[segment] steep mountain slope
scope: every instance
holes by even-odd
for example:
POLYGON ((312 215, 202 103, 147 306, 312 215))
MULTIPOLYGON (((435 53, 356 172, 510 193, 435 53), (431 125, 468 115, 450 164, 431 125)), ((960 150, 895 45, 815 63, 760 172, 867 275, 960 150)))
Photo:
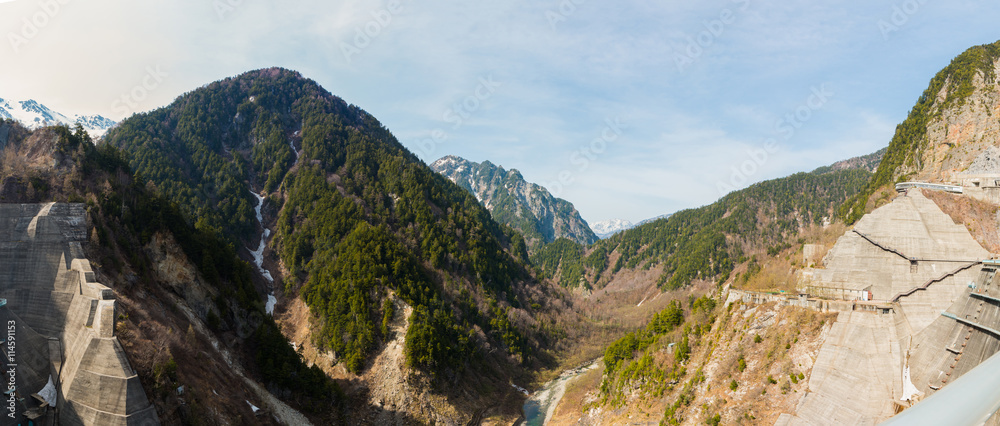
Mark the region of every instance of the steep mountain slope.
POLYGON ((840 215, 851 224, 884 200, 886 191, 891 190, 888 186, 902 179, 937 182, 952 181, 957 173, 963 173, 978 156, 990 146, 996 146, 1000 130, 1000 123, 994 117, 1000 110, 1000 85, 996 78, 1000 52, 1000 41, 992 44, 972 47, 958 56, 932 78, 928 87, 920 97, 904 122, 899 125, 872 180, 865 189, 840 209, 840 215))
POLYGON ((441 174, 475 195, 492 214, 495 220, 508 225, 519 231, 524 236, 529 247, 533 249, 545 243, 549 243, 559 238, 565 238, 588 246, 599 239, 580 216, 579 212, 567 201, 553 196, 544 188, 537 184, 526 182, 519 172, 514 169, 508 171, 489 162, 475 163, 456 156, 446 156, 429 165, 433 170, 441 174))
POLYGON ((731 193, 711 205, 677 212, 669 216, 619 233, 585 249, 568 247, 564 244, 547 246, 533 255, 532 260, 549 276, 566 286, 583 282, 598 289, 612 282, 624 271, 656 271, 658 286, 667 289, 681 288, 696 280, 725 282, 738 264, 752 260, 753 255, 784 250, 790 238, 795 238, 802 229, 821 224, 835 212, 835 208, 859 191, 871 175, 863 170, 853 169, 824 173, 800 173, 787 177, 759 183, 745 189, 731 193))
MULTIPOLYGON (((264 233, 263 266, 275 280, 272 284, 263 273, 256 278, 258 298, 277 288, 277 315, 294 314, 307 319, 304 342, 313 363, 332 366, 326 373, 342 378, 351 401, 366 401, 382 387, 428 391, 448 398, 422 398, 402 413, 426 422, 465 422, 484 415, 517 416, 519 395, 509 384, 514 377, 523 382, 526 367, 552 361, 545 348, 553 342, 547 329, 567 307, 551 305, 552 290, 536 282, 528 271, 525 242, 514 230, 496 223, 472 195, 435 173, 405 149, 374 117, 332 95, 296 72, 267 68, 213 83, 178 98, 171 106, 129 118, 107 134, 104 141, 125 151, 132 168, 188 215, 199 230, 223 233, 248 259, 264 233), (402 344, 406 374, 417 379, 368 374, 384 351, 402 344), (254 210, 256 193, 263 194, 262 231, 258 229, 254 210), (411 312, 402 329, 395 326, 401 312, 411 312)), ((358 409, 353 421, 368 421, 368 411, 358 409)), ((287 334, 299 326, 288 323, 287 334)))
POLYGON ((100 137, 117 123, 100 115, 93 115, 87 116, 75 115, 71 118, 53 110, 34 100, 16 101, 10 101, 0 98, 0 119, 4 118, 18 120, 22 125, 32 128, 61 125, 72 126, 79 124, 93 137, 100 137))
POLYGON ((4 136, 0 161, 0 203, 84 202, 88 239, 82 246, 94 269, 97 280, 114 290, 117 308, 114 329, 162 424, 188 424, 193 422, 274 424, 277 417, 281 422, 300 424, 308 418, 274 397, 273 392, 308 415, 314 423, 336 423, 342 415, 342 401, 334 384, 317 368, 307 368, 254 296, 249 266, 238 258, 232 248, 213 233, 200 231, 188 225, 174 206, 147 189, 144 181, 132 175, 120 152, 108 145, 97 147, 79 126, 75 133, 64 127, 28 130, 16 122, 0 119, 0 131, 4 136), (276 416, 255 417, 248 400, 276 416))

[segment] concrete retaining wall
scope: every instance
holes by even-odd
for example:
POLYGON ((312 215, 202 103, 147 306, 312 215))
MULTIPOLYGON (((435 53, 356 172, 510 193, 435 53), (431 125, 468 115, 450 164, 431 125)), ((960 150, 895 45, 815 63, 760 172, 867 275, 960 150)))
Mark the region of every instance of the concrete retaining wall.
MULTIPOLYGON (((18 323, 18 340, 27 342, 19 350, 18 383, 20 395, 26 396, 41 389, 51 375, 57 388, 58 400, 54 411, 50 409, 34 424, 87 425, 159 425, 155 408, 148 400, 115 335, 115 296, 113 290, 98 282, 90 262, 83 257, 82 243, 86 241, 87 229, 83 204, 50 204, 40 205, 0 205, 0 297, 8 299, 7 305, 0 308, 0 319, 9 318, 18 323)), ((31 398, 25 398, 23 410, 40 408, 31 398)))

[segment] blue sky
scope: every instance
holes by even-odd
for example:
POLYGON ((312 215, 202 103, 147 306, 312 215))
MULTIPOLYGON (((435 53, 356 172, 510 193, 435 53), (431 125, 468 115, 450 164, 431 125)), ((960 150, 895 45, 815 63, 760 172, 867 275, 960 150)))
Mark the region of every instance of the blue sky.
POLYGON ((720 0, 699 2, 562 0, 483 2, 443 0, 265 2, 260 0, 83 1, 79 0, 0 0, 0 98, 37 100, 63 113, 100 113, 114 119, 167 104, 180 94, 217 79, 272 65, 294 69, 379 118, 404 144, 428 163, 448 153, 518 169, 526 177, 574 203, 588 222, 620 217, 634 221, 712 202, 728 189, 813 168, 883 148, 935 73, 968 47, 1000 40, 1000 6, 972 1, 803 1, 720 0))

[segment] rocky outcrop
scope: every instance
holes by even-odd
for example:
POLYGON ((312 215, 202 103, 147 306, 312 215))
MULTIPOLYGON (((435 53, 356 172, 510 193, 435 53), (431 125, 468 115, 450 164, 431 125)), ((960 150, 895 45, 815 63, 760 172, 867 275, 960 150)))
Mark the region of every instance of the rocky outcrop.
POLYGON ((914 180, 931 181, 954 181, 955 174, 972 172, 968 169, 984 151, 1000 144, 1000 120, 995 119, 1000 112, 1000 85, 995 78, 986 74, 995 74, 1000 67, 1000 62, 993 60, 991 69, 980 69, 967 77, 951 74, 947 76, 947 81, 936 94, 926 126, 926 136, 924 145, 916 160, 906 165, 902 172, 916 172, 914 180), (964 87, 964 92, 957 93, 964 87))
POLYGON ((553 196, 542 186, 525 181, 522 175, 516 169, 506 170, 487 161, 478 164, 456 156, 446 156, 432 163, 430 167, 470 192, 491 212, 495 220, 513 227, 523 234, 529 247, 536 247, 544 243, 548 243, 560 238, 566 238, 588 246, 599 239, 570 202, 553 196))

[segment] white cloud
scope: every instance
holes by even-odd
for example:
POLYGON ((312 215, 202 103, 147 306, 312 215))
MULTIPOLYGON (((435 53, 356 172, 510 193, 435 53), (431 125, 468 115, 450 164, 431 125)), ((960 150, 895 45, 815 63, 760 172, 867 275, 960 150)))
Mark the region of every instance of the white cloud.
MULTIPOLYGON (((553 28, 545 14, 560 8, 557 0, 480 3, 452 0, 433 3, 399 0, 402 7, 349 62, 344 57, 341 43, 350 43, 390 2, 370 0, 309 1, 286 3, 243 1, 220 17, 213 1, 175 1, 70 0, 15 52, 10 42, 0 45, 0 97, 35 98, 62 112, 114 114, 113 102, 142 82, 147 67, 160 66, 170 76, 139 104, 140 109, 156 108, 203 84, 252 69, 276 65, 299 70, 334 93, 374 114, 415 152, 415 141, 442 127, 450 139, 422 158, 429 161, 446 154, 458 154, 519 169, 530 180, 547 184, 565 170, 575 171, 575 181, 563 193, 588 218, 624 217, 634 221, 712 201, 718 194, 715 186, 773 131, 774 120, 801 103, 813 85, 829 81, 837 90, 836 98, 753 174, 756 180, 802 171, 886 146, 893 130, 936 71, 971 44, 990 42, 1000 8, 967 1, 927 4, 886 42, 875 23, 891 13, 891 4, 757 0, 581 3, 553 28), (472 93, 480 77, 492 75, 504 85, 457 130, 442 118, 445 111, 472 93), (582 172, 569 157, 600 135, 606 119, 618 117, 627 125, 622 135, 582 172), (675 57, 728 8, 736 15, 683 73, 677 71, 675 57)), ((0 1, 0 35, 23 34, 24 20, 45 12, 37 2, 0 1)))

